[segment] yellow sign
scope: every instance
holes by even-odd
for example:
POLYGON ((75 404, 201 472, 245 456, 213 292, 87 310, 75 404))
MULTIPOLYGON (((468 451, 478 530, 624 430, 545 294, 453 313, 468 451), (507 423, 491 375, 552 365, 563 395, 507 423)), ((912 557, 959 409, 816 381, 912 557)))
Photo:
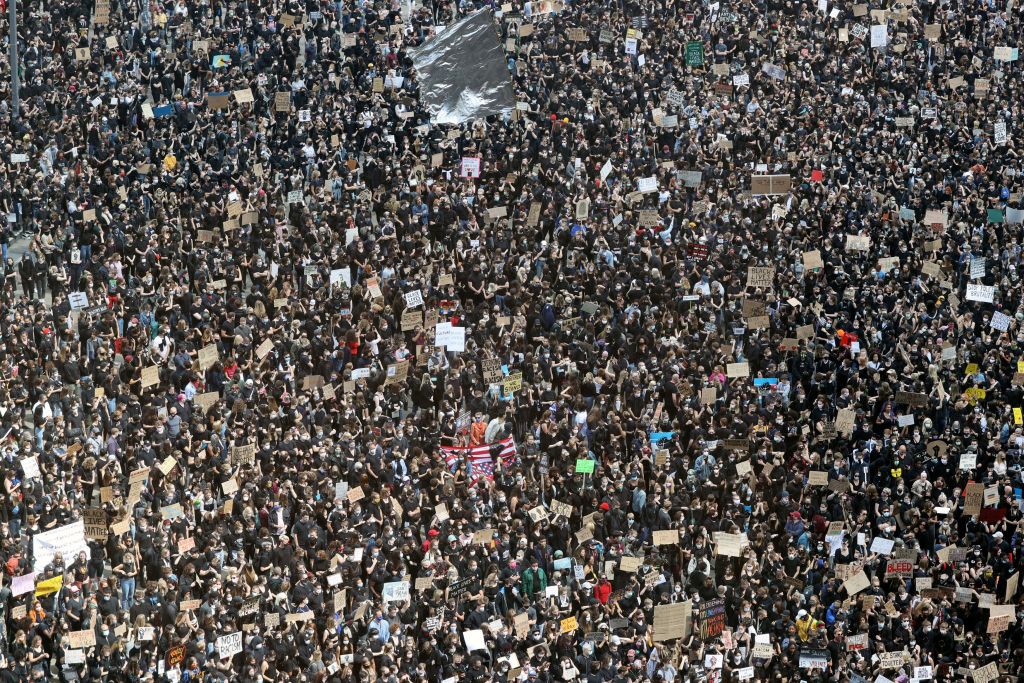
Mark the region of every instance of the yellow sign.
POLYGON ((517 372, 504 378, 503 387, 506 394, 512 394, 521 390, 522 386, 523 376, 521 372, 517 372))
POLYGON ((965 372, 966 375, 974 375, 978 373, 979 367, 977 363, 971 363, 967 365, 965 372))
POLYGON ((976 387, 970 387, 964 393, 965 397, 973 404, 980 400, 984 400, 986 397, 986 390, 976 387))
POLYGON ((560 631, 562 634, 567 633, 574 631, 578 628, 577 620, 575 616, 572 616, 561 620, 560 625, 560 631))
POLYGON ((38 583, 35 588, 35 596, 42 596, 57 592, 62 588, 63 582, 63 576, 59 575, 38 583))
POLYGON ((1021 408, 1013 408, 1014 421, 1016 425, 1020 425, 1024 424, 1024 417, 1022 417, 1022 413, 1021 408))

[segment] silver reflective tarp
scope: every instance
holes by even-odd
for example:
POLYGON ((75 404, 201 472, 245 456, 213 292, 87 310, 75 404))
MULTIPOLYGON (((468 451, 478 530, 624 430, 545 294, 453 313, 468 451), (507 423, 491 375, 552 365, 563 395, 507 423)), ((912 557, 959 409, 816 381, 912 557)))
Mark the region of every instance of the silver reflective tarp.
POLYGON ((419 79, 421 102, 430 113, 434 124, 458 124, 473 119, 511 111, 515 102, 505 55, 492 21, 490 10, 484 9, 463 18, 420 47, 410 52, 419 79))

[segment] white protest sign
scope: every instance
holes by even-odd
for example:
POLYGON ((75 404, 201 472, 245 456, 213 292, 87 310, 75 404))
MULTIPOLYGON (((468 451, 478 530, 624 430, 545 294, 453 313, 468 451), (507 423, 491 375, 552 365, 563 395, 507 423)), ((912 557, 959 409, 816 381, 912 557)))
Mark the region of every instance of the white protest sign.
POLYGON ((977 284, 967 284, 966 300, 987 303, 992 303, 994 298, 995 287, 977 284))
POLYGON ((330 277, 329 282, 332 287, 340 283, 344 283, 346 287, 351 287, 351 268, 346 266, 345 268, 334 269, 330 271, 330 277))
POLYGON ((13 597, 17 597, 26 593, 33 591, 35 587, 35 572, 31 572, 25 575, 12 577, 11 589, 13 597))
POLYGON ((885 24, 871 26, 871 36, 870 43, 872 48, 877 48, 886 47, 888 44, 888 40, 887 25, 885 24))
POLYGON ((73 291, 68 294, 68 300, 72 310, 80 310, 88 307, 89 303, 87 293, 80 291, 73 291))
POLYGON ((384 584, 382 590, 382 597, 385 602, 396 602, 410 599, 410 585, 408 581, 398 581, 384 584))
POLYGON ((471 652, 475 650, 487 650, 486 644, 482 630, 478 629, 468 630, 463 632, 464 641, 468 652, 471 652))
POLYGON ((888 555, 891 553, 894 546, 894 541, 880 537, 874 538, 869 552, 877 553, 883 555, 888 555))
POLYGON ((33 552, 34 562, 33 567, 36 572, 40 572, 52 561, 55 554, 60 552, 66 563, 73 562, 80 552, 84 552, 87 558, 91 557, 90 547, 85 537, 84 521, 79 521, 48 531, 36 534, 33 538, 33 552))
POLYGON ((423 305, 423 297, 421 291, 418 289, 405 294, 406 307, 413 308, 423 305))
POLYGON ((216 647, 218 655, 221 659, 228 659, 234 655, 242 652, 242 631, 219 637, 216 642, 216 647))
POLYGON ((1006 123, 1000 120, 994 123, 994 131, 993 140, 995 144, 1000 145, 1007 143, 1007 132, 1006 123))
POLYGON ((461 352, 465 350, 465 327, 456 327, 451 325, 451 323, 438 323, 435 329, 435 346, 444 347, 449 351, 461 352))
POLYGON ((26 479, 40 478, 40 472, 38 464, 38 456, 30 456, 21 460, 21 465, 26 479))
POLYGON ((637 180, 637 188, 640 193, 657 192, 658 188, 657 178, 653 176, 649 177, 641 178, 637 180))
POLYGON ((465 157, 461 159, 460 170, 460 177, 467 178, 480 178, 481 159, 478 157, 465 157))

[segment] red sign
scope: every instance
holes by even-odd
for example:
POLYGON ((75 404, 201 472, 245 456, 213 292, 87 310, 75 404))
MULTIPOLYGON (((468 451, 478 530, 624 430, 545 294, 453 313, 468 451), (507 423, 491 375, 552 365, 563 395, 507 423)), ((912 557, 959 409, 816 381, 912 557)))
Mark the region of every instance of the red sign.
POLYGON ((886 566, 886 578, 894 577, 907 578, 912 576, 914 571, 914 565, 912 562, 900 560, 889 560, 886 566))

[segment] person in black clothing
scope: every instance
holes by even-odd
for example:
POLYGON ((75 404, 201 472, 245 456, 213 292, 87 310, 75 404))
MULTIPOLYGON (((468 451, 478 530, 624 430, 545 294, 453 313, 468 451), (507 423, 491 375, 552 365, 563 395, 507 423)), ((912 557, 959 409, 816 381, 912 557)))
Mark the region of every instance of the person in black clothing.
POLYGON ((19 263, 18 270, 22 285, 22 291, 26 296, 35 297, 35 279, 37 275, 36 266, 30 255, 26 252, 19 263))

